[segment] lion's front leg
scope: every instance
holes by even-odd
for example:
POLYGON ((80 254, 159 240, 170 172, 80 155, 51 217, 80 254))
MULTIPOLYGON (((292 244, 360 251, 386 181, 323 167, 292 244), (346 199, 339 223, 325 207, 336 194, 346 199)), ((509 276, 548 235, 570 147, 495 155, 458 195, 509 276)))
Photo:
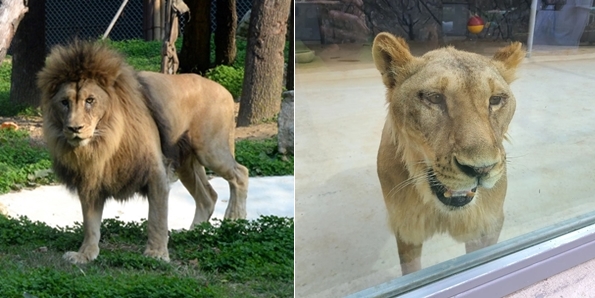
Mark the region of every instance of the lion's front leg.
POLYGON ((159 174, 154 176, 157 181, 151 181, 149 187, 148 199, 149 203, 148 226, 147 225, 148 238, 147 247, 144 253, 147 256, 163 260, 169 262, 169 255, 167 246, 168 242, 168 201, 169 187, 167 177, 164 175, 159 174))
POLYGON ((503 213, 494 228, 493 233, 485 235, 477 239, 475 239, 465 242, 466 253, 470 253, 483 248, 493 245, 497 243, 500 235, 504 220, 504 216, 503 213))
POLYGON ((409 274, 421 270, 421 262, 422 244, 414 244, 408 243, 404 241, 396 234, 395 236, 396 238, 399 257, 401 267, 402 275, 409 274))
POLYGON ((105 199, 91 199, 85 196, 80 196, 80 200, 83 213, 83 220, 84 240, 78 252, 71 251, 67 252, 63 255, 64 259, 74 264, 82 264, 87 263, 95 259, 99 253, 99 249, 98 245, 100 238, 100 228, 102 217, 102 215, 105 199))

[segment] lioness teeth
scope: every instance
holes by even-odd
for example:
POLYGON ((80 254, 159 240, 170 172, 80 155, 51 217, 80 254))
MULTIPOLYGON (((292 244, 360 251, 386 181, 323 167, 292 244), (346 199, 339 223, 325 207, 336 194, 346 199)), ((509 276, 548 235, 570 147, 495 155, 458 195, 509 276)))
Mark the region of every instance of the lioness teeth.
POLYGON ((447 190, 443 195, 445 198, 458 197, 462 196, 471 197, 475 196, 475 192, 471 190, 463 191, 457 191, 447 190))

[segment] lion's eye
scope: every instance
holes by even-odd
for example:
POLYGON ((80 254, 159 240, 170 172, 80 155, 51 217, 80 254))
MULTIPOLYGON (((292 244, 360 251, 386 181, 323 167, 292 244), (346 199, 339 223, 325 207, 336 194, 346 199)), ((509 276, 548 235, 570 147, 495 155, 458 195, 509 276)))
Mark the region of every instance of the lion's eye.
POLYGON ((444 101, 445 100, 444 95, 437 93, 429 93, 427 94, 422 94, 422 98, 433 104, 442 104, 444 101))
POLYGON ((93 103, 95 99, 92 97, 90 97, 86 99, 86 103, 91 104, 93 103))
POLYGON ((495 105, 499 105, 502 102, 503 98, 502 96, 491 96, 489 100, 490 105, 495 106, 495 105))
POLYGON ((69 105, 69 101, 65 99, 61 101, 61 104, 66 107, 69 105))

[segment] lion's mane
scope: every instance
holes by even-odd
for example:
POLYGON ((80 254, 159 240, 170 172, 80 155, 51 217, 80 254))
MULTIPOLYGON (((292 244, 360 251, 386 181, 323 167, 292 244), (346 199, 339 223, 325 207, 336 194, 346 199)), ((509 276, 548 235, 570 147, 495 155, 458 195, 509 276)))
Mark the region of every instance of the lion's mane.
POLYGON ((139 189, 146 195, 146 186, 151 170, 161 155, 160 147, 170 147, 160 144, 160 140, 167 140, 168 126, 164 116, 159 114, 160 108, 157 102, 150 102, 143 93, 136 73, 133 68, 126 63, 123 56, 103 43, 76 41, 67 47, 61 46, 54 47, 47 59, 45 68, 38 74, 38 86, 41 90, 42 98, 41 104, 44 117, 44 135, 53 160, 53 167, 56 174, 70 189, 96 197, 113 197, 117 199, 126 199, 139 189), (51 101, 63 84, 92 80, 109 95, 106 112, 97 125, 97 132, 89 144, 82 147, 73 147, 68 144, 62 133, 64 124, 51 101))

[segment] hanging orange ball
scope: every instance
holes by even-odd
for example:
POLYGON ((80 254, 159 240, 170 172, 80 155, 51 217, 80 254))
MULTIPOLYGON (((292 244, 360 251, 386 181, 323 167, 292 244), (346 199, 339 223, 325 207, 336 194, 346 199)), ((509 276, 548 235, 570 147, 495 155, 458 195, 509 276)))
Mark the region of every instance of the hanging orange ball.
POLYGON ((485 24, 483 20, 478 16, 473 16, 468 20, 467 27, 468 31, 473 34, 477 34, 481 32, 483 29, 485 24))

